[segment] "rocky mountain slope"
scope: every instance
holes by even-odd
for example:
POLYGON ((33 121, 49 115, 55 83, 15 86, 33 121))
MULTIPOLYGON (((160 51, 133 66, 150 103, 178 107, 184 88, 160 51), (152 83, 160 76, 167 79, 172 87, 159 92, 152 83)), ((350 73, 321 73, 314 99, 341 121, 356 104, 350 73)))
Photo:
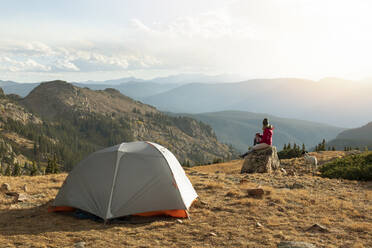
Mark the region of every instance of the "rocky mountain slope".
POLYGON ((178 158, 182 162, 188 162, 192 164, 211 161, 215 159, 228 159, 234 156, 234 152, 226 145, 219 143, 211 127, 207 125, 188 117, 170 117, 160 112, 153 107, 134 100, 121 94, 116 90, 110 89, 94 91, 86 88, 80 88, 62 81, 55 81, 40 84, 26 97, 21 101, 22 105, 32 112, 36 113, 44 119, 57 125, 65 125, 76 136, 96 148, 100 148, 118 143, 139 140, 147 140, 156 142, 169 148, 178 158))
POLYGON ((43 121, 34 114, 28 111, 12 99, 6 96, 0 87, 0 174, 6 171, 6 169, 9 165, 22 164, 29 160, 24 152, 24 151, 33 149, 33 142, 23 135, 22 134, 22 127, 29 125, 43 125, 43 121))

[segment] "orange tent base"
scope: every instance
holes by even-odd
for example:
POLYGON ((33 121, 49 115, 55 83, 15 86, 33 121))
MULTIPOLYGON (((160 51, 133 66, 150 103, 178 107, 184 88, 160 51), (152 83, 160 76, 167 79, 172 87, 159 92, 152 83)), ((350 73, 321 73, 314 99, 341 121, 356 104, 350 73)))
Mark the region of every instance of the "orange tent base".
MULTIPOLYGON (((163 210, 159 211, 155 211, 133 214, 135 216, 142 216, 146 217, 155 216, 159 216, 164 215, 179 218, 187 218, 188 216, 188 214, 186 210, 163 210)), ((66 206, 49 206, 48 208, 48 212, 71 212, 77 209, 72 207, 66 206)))
POLYGON ((48 208, 48 212, 71 212, 77 209, 72 207, 66 206, 49 206, 48 208))
POLYGON ((162 210, 160 211, 155 211, 142 213, 136 214, 133 215, 138 216, 155 216, 164 215, 179 218, 187 218, 188 216, 188 214, 186 210, 162 210))

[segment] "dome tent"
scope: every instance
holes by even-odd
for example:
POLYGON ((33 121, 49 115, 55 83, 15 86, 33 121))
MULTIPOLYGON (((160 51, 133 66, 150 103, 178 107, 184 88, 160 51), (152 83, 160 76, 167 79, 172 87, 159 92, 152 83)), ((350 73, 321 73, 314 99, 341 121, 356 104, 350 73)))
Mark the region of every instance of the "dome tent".
POLYGON ((169 150, 155 143, 147 142, 124 143, 95 152, 90 155, 73 168, 63 184, 52 205, 52 211, 57 211, 70 207, 84 210, 105 220, 135 214, 147 216, 164 214, 176 217, 188 217, 187 211, 196 198, 197 194, 177 159, 169 150))

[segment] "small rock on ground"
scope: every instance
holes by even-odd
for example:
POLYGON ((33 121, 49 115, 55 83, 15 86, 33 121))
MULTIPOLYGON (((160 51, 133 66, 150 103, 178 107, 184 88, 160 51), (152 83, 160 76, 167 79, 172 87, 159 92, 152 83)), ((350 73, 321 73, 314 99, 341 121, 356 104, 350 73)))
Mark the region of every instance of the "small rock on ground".
POLYGON ((316 248, 316 246, 312 244, 304 242, 290 241, 281 241, 277 246, 277 248, 316 248))
POLYGON ((23 202, 27 200, 28 198, 26 194, 20 193, 19 193, 17 197, 17 201, 19 202, 23 202))
POLYGON ((74 248, 85 248, 85 242, 81 241, 83 242, 78 242, 74 244, 74 248))
POLYGON ((248 196, 258 198, 262 198, 262 197, 264 194, 265 193, 263 189, 259 188, 255 188, 257 189, 249 189, 247 190, 248 194, 248 196))
POLYGON ((313 225, 306 230, 306 231, 317 232, 329 232, 329 230, 325 227, 319 224, 315 224, 313 225))
POLYGON ((302 189, 306 187, 302 184, 298 183, 293 183, 293 185, 290 185, 289 188, 292 189, 302 189))
POLYGON ((256 227, 262 228, 263 226, 261 223, 257 222, 256 223, 256 227))
POLYGON ((11 189, 10 185, 8 183, 4 183, 2 184, 0 189, 3 191, 10 191, 11 189))

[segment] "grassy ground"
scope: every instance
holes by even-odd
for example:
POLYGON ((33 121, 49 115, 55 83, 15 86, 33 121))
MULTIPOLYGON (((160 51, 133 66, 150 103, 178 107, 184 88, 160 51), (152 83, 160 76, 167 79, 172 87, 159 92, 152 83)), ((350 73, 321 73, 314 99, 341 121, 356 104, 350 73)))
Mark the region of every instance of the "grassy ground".
MULTIPOLYGON (((200 197, 190 210, 191 219, 182 220, 182 224, 173 218, 159 217, 146 218, 134 217, 122 223, 106 225, 89 220, 79 220, 67 214, 48 213, 47 208, 65 179, 66 174, 30 177, 0 177, 0 184, 8 182, 15 192, 24 192, 23 185, 27 184, 28 201, 21 203, 14 203, 13 199, 0 192, 0 247, 73 247, 75 242, 86 241, 86 247, 275 247, 280 241, 289 240, 310 242, 320 247, 372 247, 372 182, 362 182, 332 179, 324 179, 305 172, 302 159, 282 160, 283 167, 288 171, 295 171, 294 176, 258 174, 243 175, 239 173, 242 163, 241 159, 227 163, 196 167, 186 170, 188 175, 200 197), (261 187, 268 193, 261 199, 247 197, 247 189, 261 187), (306 230, 315 223, 326 226, 327 232, 306 230), (300 185, 298 189, 292 189, 294 184, 300 185)), ((325 152, 315 154, 321 163, 344 155, 344 152, 325 152)))

